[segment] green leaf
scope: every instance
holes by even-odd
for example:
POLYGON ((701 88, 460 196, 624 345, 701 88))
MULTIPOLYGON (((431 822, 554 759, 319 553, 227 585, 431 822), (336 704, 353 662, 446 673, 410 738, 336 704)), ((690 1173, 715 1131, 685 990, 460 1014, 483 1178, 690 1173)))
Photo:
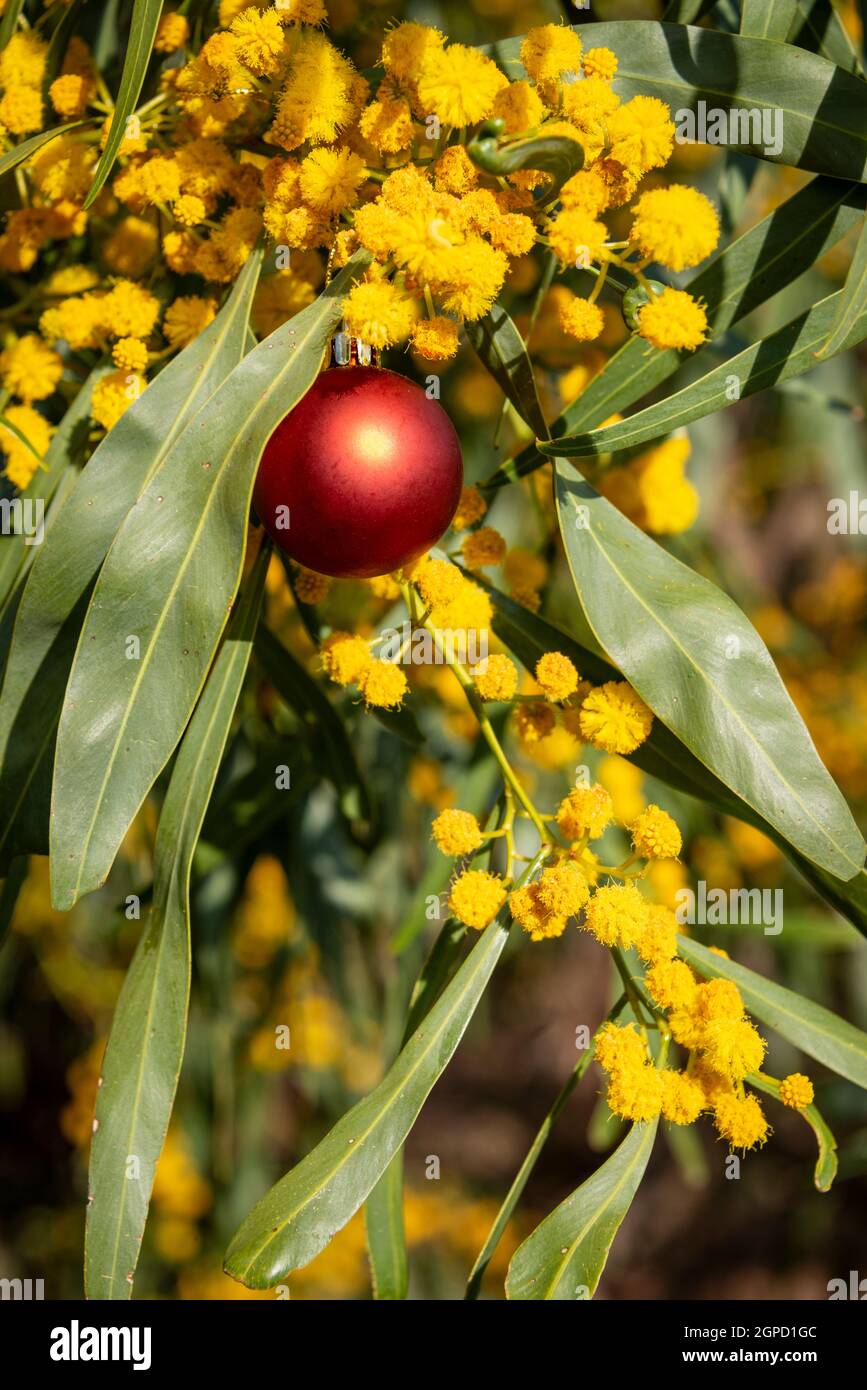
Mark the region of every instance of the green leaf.
MULTIPOLYGON (((542 454, 572 457, 591 457, 637 446, 723 409, 738 400, 807 372, 816 366, 816 355, 828 338, 844 293, 840 290, 822 300, 766 338, 760 340, 679 391, 640 411, 623 422, 582 434, 567 436, 548 442, 537 442, 537 448, 542 454), (738 395, 732 396, 732 380, 738 382, 738 395)), ((848 326, 845 339, 835 351, 861 341, 867 334, 867 304, 862 304, 859 314, 848 326)))
POLYGON ((857 51, 831 0, 796 0, 796 15, 789 33, 789 43, 817 53, 850 73, 860 74, 862 70, 857 51))
MULTIPOLYGON (((118 528, 184 428, 243 355, 249 312, 261 262, 254 254, 241 273, 229 299, 213 323, 158 375, 98 446, 34 560, 16 619, 0 702, 0 856, 8 852, 12 825, 18 820, 23 834, 39 837, 32 850, 47 853, 48 800, 56 729, 78 635, 92 585, 118 528)), ((54 468, 49 450, 46 480, 53 478, 54 468)), ((65 438, 65 424, 57 432, 65 438)))
POLYGON ((509 937, 506 909, 486 930, 377 1088, 346 1114, 312 1152, 271 1189, 248 1216, 232 1240, 226 1258, 225 1271, 250 1288, 266 1288, 313 1259, 362 1204, 403 1143, 428 1094, 453 1055, 509 937))
POLYGON ((525 343, 508 313, 499 305, 494 305, 490 313, 480 320, 466 325, 467 337, 483 363, 522 418, 532 429, 537 436, 547 437, 548 429, 538 395, 533 369, 525 343))
POLYGON ((92 183, 84 204, 85 210, 91 206, 104 185, 114 165, 127 128, 128 119, 134 112, 145 78, 162 9, 162 0, 135 0, 126 45, 124 65, 107 141, 96 167, 92 183))
POLYGON ((867 331, 867 240, 867 219, 862 224, 857 245, 838 304, 827 339, 816 355, 821 358, 829 357, 860 341, 867 331))
POLYGON ((321 368, 326 339, 340 319, 343 295, 359 269, 357 256, 314 302, 249 352, 178 438, 149 479, 117 533, 96 584, 78 644, 59 725, 52 799, 52 890, 57 907, 66 908, 104 881, 124 834, 179 739, 197 699, 237 589, 243 561, 253 484, 261 453, 275 427, 305 393, 321 368), (127 635, 140 639, 140 659, 126 659, 127 635))
POLYGON ((467 154, 476 165, 489 175, 500 178, 524 169, 544 172, 551 176, 551 184, 543 190, 542 200, 546 203, 552 200, 564 183, 584 166, 584 149, 579 142, 569 137, 548 135, 500 141, 505 123, 497 118, 484 123, 478 134, 467 146, 467 154))
POLYGON ((863 867, 866 846, 845 801, 822 762, 761 638, 734 602, 722 590, 672 557, 559 460, 556 467, 556 498, 565 549, 580 605, 596 640, 657 716, 705 766, 784 835, 804 856, 846 881, 863 867))
POLYGON ((6 152, 0 159, 0 177, 11 171, 53 139, 74 129, 93 122, 86 120, 79 120, 41 132, 27 139, 6 152))
POLYGON ((785 42, 797 11, 797 0, 741 0, 741 23, 740 32, 742 36, 761 38, 785 42))
MULTIPOLYGON (((35 471, 28 486, 19 495, 22 507, 16 507, 16 499, 11 500, 8 509, 13 516, 18 511, 23 519, 26 514, 27 504, 31 504, 31 521, 35 521, 37 504, 47 508, 62 475, 72 461, 80 455, 88 426, 91 394, 94 385, 110 368, 104 367, 95 368, 68 407, 48 447, 41 467, 35 471)), ((20 527, 13 536, 6 536, 0 555, 0 605, 4 604, 26 560, 34 560, 45 539, 35 540, 38 532, 28 537, 20 527)))
POLYGON ((5 48, 16 29, 18 21, 24 6, 24 0, 6 0, 0 24, 0 50, 5 48))
MULTIPOLYGON (((467 1282, 466 1299, 472 1300, 478 1297, 486 1269, 516 1209, 528 1181, 559 1117, 572 1092, 582 1079, 593 1058, 596 1038, 595 1034, 590 1045, 576 1064, 549 1109, 498 1211, 484 1244, 475 1261, 467 1282)), ((606 1022, 614 1021, 619 1017, 628 1000, 623 993, 608 1014, 606 1022)))
MULTIPOLYGON (((867 178, 867 128, 864 85, 850 73, 814 53, 759 38, 745 37, 707 28, 637 20, 571 26, 589 46, 603 45, 618 54, 618 69, 613 86, 623 101, 639 94, 660 98, 676 113, 697 110, 699 101, 706 103, 706 110, 743 111, 746 139, 728 140, 744 152, 779 163, 860 182, 867 178), (764 110, 781 113, 781 149, 768 154, 749 117, 764 110)), ((517 36, 489 46, 487 50, 512 77, 521 75, 519 54, 522 38, 517 36)))
POLYGON ((376 1300, 402 1300, 406 1298, 408 1287, 408 1269, 406 1243, 403 1222, 403 1155, 400 1149, 389 1164, 382 1177, 372 1189, 365 1204, 365 1227, 372 1274, 374 1296, 376 1300))
MULTIPOLYGON (((704 301, 712 338, 719 337, 733 324, 787 286, 862 219, 867 198, 867 188, 818 177, 723 250, 686 285, 690 292, 704 301)), ((630 337, 580 395, 551 425, 551 434, 557 438, 600 425, 614 413, 622 412, 674 374, 689 354, 658 350, 639 337, 630 337)), ((498 487, 532 471, 545 461, 533 444, 503 466, 486 481, 485 488, 498 487)))
POLYGON ((594 1296, 614 1239, 630 1207, 644 1173, 656 1134, 657 1120, 634 1125, 613 1154, 538 1226, 516 1251, 509 1266, 506 1284, 506 1298, 515 1301, 547 1300, 570 1301, 594 1296))
MULTIPOLYGON (((863 869, 846 883, 799 854, 782 834, 740 798, 694 756, 664 724, 655 719, 649 738, 627 758, 645 773, 725 814, 740 818, 769 836, 818 892, 867 936, 867 872, 863 869)), ((592 631, 581 632, 579 642, 573 634, 531 612, 478 578, 490 594, 495 608, 493 627, 497 635, 529 670, 545 651, 558 650, 570 657, 583 676, 597 684, 622 678, 620 672, 600 655, 592 631)), ((587 624, 577 607, 572 614, 573 627, 587 624)))
MULTIPOLYGON (((796 1112, 813 1130, 818 1146, 818 1155, 814 1171, 814 1183, 819 1192, 826 1192, 830 1190, 838 1170, 837 1145, 835 1137, 817 1107, 813 1103, 796 1112)), ((780 1082, 762 1073, 749 1074, 746 1079, 749 1085, 779 1100, 780 1096, 780 1082)))
POLYGON ((314 679, 270 630, 262 624, 256 638, 256 655, 265 673, 289 707, 305 720, 312 739, 319 744, 324 755, 324 770, 340 795, 341 808, 351 820, 362 815, 369 820, 374 816, 369 791, 360 771, 348 733, 340 716, 314 679))
POLYGON ((867 1089, 867 1035, 827 1009, 733 961, 717 955, 693 939, 680 935, 678 939, 678 952, 699 974, 707 978, 723 977, 737 984, 749 1012, 806 1054, 862 1088, 867 1089))
POLYGON ((96 1125, 91 1148, 85 1250, 85 1295, 92 1299, 130 1299, 156 1166, 168 1127, 184 1051, 191 975, 189 890, 192 861, 246 671, 260 608, 270 550, 264 546, 246 584, 180 749, 161 811, 155 851, 153 903, 115 1012, 97 1096, 96 1125))

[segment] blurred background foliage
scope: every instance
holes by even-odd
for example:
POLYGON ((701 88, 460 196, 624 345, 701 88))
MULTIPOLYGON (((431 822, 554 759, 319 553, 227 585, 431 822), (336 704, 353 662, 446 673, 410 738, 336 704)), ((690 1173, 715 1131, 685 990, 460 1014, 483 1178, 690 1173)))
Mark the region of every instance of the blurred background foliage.
MULTIPOLYGON (((448 804, 483 810, 492 781, 461 692, 444 667, 412 667, 413 707, 424 735, 424 751, 342 698, 376 811, 370 824, 348 819, 320 774, 322 732, 291 713, 255 661, 195 860, 192 905, 194 974, 190 1033, 175 1111, 158 1174, 135 1293, 174 1299, 262 1298, 221 1274, 222 1250, 251 1204, 377 1082, 395 1046, 407 992, 436 926, 428 902, 446 886, 449 864, 428 844, 431 818, 448 804), (292 767, 292 791, 274 790, 274 764, 292 767), (292 1049, 278 1042, 288 1024, 292 1049)), ((827 505, 863 480, 864 347, 818 366, 805 381, 762 394, 693 426, 688 473, 701 498, 697 522, 665 544, 733 595, 766 640, 827 765, 864 826, 867 807, 867 537, 829 535, 827 505)), ((146 912, 162 779, 134 823, 108 884, 63 915, 49 908, 47 860, 32 859, 12 912, 15 884, 7 880, 0 915, 9 935, 0 957, 0 1266, 6 1276, 44 1277, 47 1297, 80 1297, 87 1158, 99 1066, 115 1003, 141 927, 131 894, 146 912)), ((813 1138, 798 1116, 774 1107, 775 1140, 743 1163, 739 1182, 725 1178, 725 1149, 705 1127, 665 1134, 602 1279, 600 1298, 824 1298, 827 1281, 862 1266, 867 1196, 867 1095, 810 1063, 819 1105, 841 1144, 841 1175, 828 1196, 812 1188, 813 1138)), ((460 1298, 468 1271, 541 1119, 575 1060, 576 1028, 597 1026, 616 993, 606 956, 585 933, 533 947, 513 942, 459 1050, 407 1142, 406 1215, 413 1297, 460 1298)), ((622 759, 594 754, 561 727, 518 759, 543 804, 556 804, 584 760, 613 795, 618 820, 631 820, 648 800, 668 808, 685 831, 684 860, 653 865, 652 890, 673 907, 677 889, 703 878, 714 886, 784 888, 785 930, 766 937, 760 927, 695 928, 699 938, 737 953, 738 959, 867 1028, 867 942, 814 896, 765 837, 653 782, 622 759)), ((384 25, 395 17, 432 22, 462 43, 488 42, 554 19, 659 18, 662 7, 636 0, 596 0, 592 14, 540 0, 458 0, 454 3, 329 0, 330 33, 361 68, 376 64, 384 25)), ((508 1258, 521 1238, 594 1169, 620 1133, 599 1095, 602 1075, 595 1066, 570 1102, 530 1181, 522 1209, 490 1264, 485 1292, 500 1298, 508 1258)), ((547 583, 544 612, 556 620, 571 600, 562 558, 553 545, 547 469, 496 496, 487 518, 509 541, 511 570, 493 581, 526 597, 547 583), (528 554, 545 542, 545 571, 528 554)), ((516 418, 499 430, 503 395, 467 346, 443 378, 443 401, 461 431, 468 483, 486 477, 522 434, 516 418)), ((548 418, 553 418, 628 333, 612 300, 603 342, 583 349, 558 328, 556 287, 546 295, 529 338, 548 418)), ((360 1213, 310 1266, 291 1275, 291 1298, 369 1299, 370 1280, 360 1213)), ((727 357, 843 283, 853 247, 844 242, 712 349, 727 357)), ((389 625, 392 600, 355 583, 335 582, 317 612, 325 624, 369 634, 389 625)), ((267 581, 267 622, 315 670, 315 647, 277 559, 267 581)), ((745 230, 807 181, 807 175, 748 160, 751 183, 737 226, 745 230)), ((720 148, 678 145, 668 172, 717 197, 726 154, 720 148)), ((520 263, 503 302, 525 333, 541 270, 534 256, 520 263)), ((767 1070, 783 1076, 804 1060, 773 1038, 767 1070)), ((394 352, 390 365, 423 381, 430 368, 394 352)), ((860 32, 854 4, 837 8, 854 39, 860 32)), ((687 363, 674 387, 700 369, 687 363)))

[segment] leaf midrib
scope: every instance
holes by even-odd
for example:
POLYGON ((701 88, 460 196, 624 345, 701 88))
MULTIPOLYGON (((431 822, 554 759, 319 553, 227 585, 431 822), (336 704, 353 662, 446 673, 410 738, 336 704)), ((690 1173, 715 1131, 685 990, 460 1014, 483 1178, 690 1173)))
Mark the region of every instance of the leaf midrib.
MULTIPOLYGON (((180 831, 185 826, 200 770, 207 754, 213 729, 222 711, 222 704, 227 688, 235 673, 238 661, 249 659, 250 646, 243 653, 243 644, 239 644, 239 649, 228 663, 215 699, 211 715, 202 737, 176 823, 179 828, 176 839, 180 852, 173 861, 166 884, 163 922, 160 929, 156 960, 153 968, 146 1016, 145 1043, 137 1076, 131 1122, 128 1135, 126 1153, 135 1152, 134 1144, 145 1069, 152 1047, 150 1039, 162 962, 166 946, 166 931, 172 887, 177 886, 188 905, 189 885, 194 845, 184 846, 180 831)), ((113 1289, 117 1276, 121 1236, 126 1200, 127 1184, 123 1183, 116 1225, 116 1238, 108 1277, 113 1289)), ((189 918, 187 905, 185 914, 187 925, 187 959, 189 964, 189 918)))
MULTIPOLYGON (((654 609, 650 608, 599 540, 595 530, 592 526, 589 530, 592 539, 600 554, 636 601, 682 654, 711 692, 730 713, 746 735, 747 742, 757 750, 766 764, 777 776, 782 785, 790 790, 796 802, 829 843, 847 863, 853 864, 856 873, 863 866, 852 859, 823 827, 816 817, 812 815, 802 798, 781 773, 762 744, 758 741, 735 708, 711 681, 701 666, 654 609)), ((743 792, 737 791, 745 803, 758 813, 764 814, 743 792)), ((684 737, 683 742, 704 766, 709 766, 684 737)), ((604 648, 600 634, 592 627, 597 639, 604 648)))
MULTIPOLYGON (((291 356, 258 399, 246 423, 238 433, 214 478, 182 563, 168 594, 132 685, 124 714, 115 739, 98 794, 94 801, 94 808, 79 858, 79 868, 75 883, 73 902, 78 899, 95 827, 107 785, 117 759, 118 750, 124 735, 143 680, 150 668, 151 657, 164 627, 179 587, 190 566, 201 535, 217 496, 221 494, 221 484, 240 444, 243 431, 282 381, 284 374, 291 369, 293 362, 291 356)), ((83 635, 93 608, 95 588, 76 651, 74 666, 82 649, 83 635)), ((182 434, 191 427, 212 398, 211 396, 183 429, 182 434)), ((139 495, 140 499, 156 473, 156 467, 150 474, 139 495)), ((125 528, 125 522, 111 546, 106 562, 125 528)), ((243 554, 236 569, 236 588, 243 564, 243 554)), ((306 345, 313 333, 313 328, 297 346, 306 345)), ((205 671, 199 691, 204 683, 205 671)), ((163 453, 161 463, 166 459, 163 453)))
MULTIPOLYGON (((728 369, 729 374, 741 358, 754 351, 758 359, 758 350, 776 336, 792 326, 800 317, 804 320, 800 331, 806 328, 811 317, 844 292, 835 291, 770 335, 714 368, 704 376, 658 403, 638 412, 622 423, 633 427, 636 435, 642 435, 644 430, 655 428, 654 421, 663 421, 665 430, 678 428, 714 412, 703 409, 726 393, 723 383, 689 406, 683 405, 672 415, 666 415, 664 407, 692 393, 712 376, 728 369), (702 413, 695 415, 696 407, 702 413)), ((563 458, 594 458, 603 453, 616 451, 646 442, 657 436, 652 434, 643 439, 623 433, 612 447, 610 438, 601 438, 603 430, 591 430, 575 436, 562 436, 549 441, 536 439, 536 448, 548 457, 555 456, 558 448, 564 449, 563 458), (571 440, 589 439, 594 432, 597 436, 592 453, 570 453, 565 447, 571 440)), ((827 329, 801 341, 781 359, 788 365, 794 357, 813 353, 814 348, 825 341, 827 329)), ((777 356, 752 375, 749 381, 761 383, 779 367, 781 357, 777 356)), ((622 429, 621 423, 605 427, 613 433, 622 429)), ((764 387, 760 384, 750 390, 749 395, 755 394, 764 387)), ((775 378, 780 381, 789 379, 789 375, 781 374, 775 378)))
POLYGON ((247 1276, 256 1261, 260 1259, 289 1223, 313 1201, 333 1179, 342 1166, 361 1151, 373 1132, 382 1124, 428 1057, 438 1039, 445 1033, 470 992, 478 976, 487 965, 489 956, 496 946, 502 951, 509 931, 496 920, 487 930, 487 942, 485 952, 480 951, 485 938, 478 943, 479 960, 475 962, 475 969, 468 974, 464 987, 455 997, 455 1002, 438 1027, 432 1030, 429 1040, 398 1085, 394 1086, 385 1104, 379 1108, 368 1126, 332 1167, 316 1187, 308 1191, 304 1197, 269 1233, 268 1237, 257 1249, 243 1268, 243 1275, 247 1276))
POLYGON ((578 1247, 595 1225, 599 1223, 632 1174, 635 1167, 643 1155, 647 1140, 655 1138, 656 1123, 646 1122, 646 1133, 641 1135, 634 1154, 619 1180, 610 1191, 608 1197, 595 1211, 578 1233, 558 1266, 546 1290, 545 1301, 551 1300, 578 1247))
MULTIPOLYGON (((34 759, 26 776, 23 780, 21 792, 9 817, 7 828, 0 839, 0 851, 5 844, 12 827, 12 822, 25 798, 45 752, 59 724, 61 710, 58 710, 57 717, 50 721, 46 736, 38 746, 38 757, 34 759)), ((225 326, 214 337, 214 345, 203 360, 197 379, 197 385, 204 380, 218 353, 224 344, 242 301, 240 299, 233 305, 231 301, 226 304, 227 314, 225 326)), ((135 500, 141 497, 181 430, 180 421, 185 417, 181 414, 175 418, 173 427, 161 446, 151 467, 145 477, 135 500)), ((202 406, 207 405, 215 392, 212 392, 202 406)))
MULTIPOLYGON (((797 1023, 804 1025, 804 1018, 784 1004, 777 1003, 773 995, 769 996, 753 983, 752 979, 738 981, 743 989, 751 994, 770 1009, 797 1023)), ((843 1049, 849 1052, 867 1067, 867 1051, 859 1047, 845 1035, 842 1040, 837 1033, 821 1026, 811 1018, 806 1025, 816 1034, 833 1042, 843 1049)), ((701 969, 705 967, 712 969, 706 962, 701 961, 697 968, 701 969)), ((807 1004, 813 1004, 815 1008, 814 1001, 806 1000, 807 1004)), ((773 1023, 768 1023, 767 1027, 774 1027, 773 1023)), ((721 975, 724 972, 715 972, 721 975)))

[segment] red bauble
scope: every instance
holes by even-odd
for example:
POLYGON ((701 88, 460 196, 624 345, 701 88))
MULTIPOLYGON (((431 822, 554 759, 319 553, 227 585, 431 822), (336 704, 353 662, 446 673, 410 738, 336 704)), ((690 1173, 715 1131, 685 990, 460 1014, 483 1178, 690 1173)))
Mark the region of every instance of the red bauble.
POLYGON ((442 536, 456 511, 462 487, 462 458, 457 434, 445 410, 417 385, 397 374, 377 367, 350 366, 327 369, 271 435, 261 461, 254 494, 255 509, 277 546, 306 567, 334 577, 373 577, 398 569, 424 552, 442 536))

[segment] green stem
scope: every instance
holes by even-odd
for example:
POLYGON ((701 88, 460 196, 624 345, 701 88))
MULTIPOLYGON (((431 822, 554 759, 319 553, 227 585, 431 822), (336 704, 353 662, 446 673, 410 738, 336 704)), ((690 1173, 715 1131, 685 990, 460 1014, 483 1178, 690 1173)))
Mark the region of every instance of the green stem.
MULTIPOLYGON (((465 1295, 466 1300, 477 1299, 486 1268, 512 1216, 529 1178, 557 1120, 571 1094, 584 1075, 593 1057, 597 1029, 592 1041, 570 1074, 547 1113, 496 1217, 486 1240, 471 1270, 465 1295)), ((625 991, 606 1016, 606 1023, 616 1019, 628 1002, 625 991)))

